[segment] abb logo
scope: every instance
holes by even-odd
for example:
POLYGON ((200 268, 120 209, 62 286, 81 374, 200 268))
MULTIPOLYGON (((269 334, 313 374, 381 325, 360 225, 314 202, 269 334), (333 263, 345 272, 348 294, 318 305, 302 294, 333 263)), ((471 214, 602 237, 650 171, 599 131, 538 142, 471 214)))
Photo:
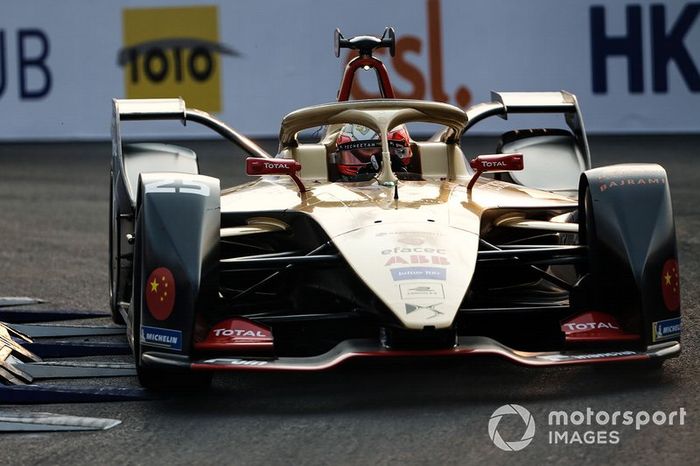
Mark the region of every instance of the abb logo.
POLYGON ((393 256, 389 258, 385 264, 385 266, 396 265, 421 264, 446 265, 450 264, 446 257, 431 255, 433 256, 417 255, 411 255, 409 256, 393 256))
MULTIPOLYGON (((443 79, 443 57, 441 37, 442 30, 440 4, 440 0, 427 0, 427 44, 419 37, 407 35, 396 38, 396 54, 390 61, 396 73, 410 84, 411 88, 409 92, 394 88, 396 98, 425 100, 427 96, 428 87, 433 101, 452 102, 463 108, 467 107, 472 99, 470 90, 464 85, 458 87, 452 95, 445 91, 443 79), (408 59, 412 55, 421 55, 427 48, 428 68, 427 74, 408 59)), ((372 99, 382 97, 377 93, 369 92, 363 88, 358 80, 354 84, 351 93, 352 99, 372 99)), ((376 49, 374 54, 380 58, 387 55, 387 48, 376 49)), ((347 53, 346 64, 357 55, 357 52, 347 53)))

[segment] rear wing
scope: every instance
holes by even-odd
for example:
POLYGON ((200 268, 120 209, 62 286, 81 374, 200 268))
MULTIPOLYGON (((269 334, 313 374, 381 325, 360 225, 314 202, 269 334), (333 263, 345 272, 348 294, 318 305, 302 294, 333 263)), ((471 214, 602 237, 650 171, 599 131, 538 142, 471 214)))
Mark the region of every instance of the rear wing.
POLYGON ((587 169, 591 168, 591 158, 584 125, 579 106, 575 95, 565 91, 557 92, 491 92, 491 102, 474 105, 465 111, 468 119, 465 131, 484 119, 494 116, 498 116, 507 120, 509 114, 563 114, 567 125, 573 133, 580 150, 584 157, 587 169))
POLYGON ((195 109, 187 108, 183 99, 179 98, 170 99, 112 99, 112 122, 111 126, 112 142, 112 155, 120 164, 123 157, 122 150, 121 121, 150 120, 180 120, 184 126, 187 121, 193 121, 209 128, 240 147, 248 154, 253 157, 270 158, 269 154, 252 141, 224 123, 205 112, 195 109))

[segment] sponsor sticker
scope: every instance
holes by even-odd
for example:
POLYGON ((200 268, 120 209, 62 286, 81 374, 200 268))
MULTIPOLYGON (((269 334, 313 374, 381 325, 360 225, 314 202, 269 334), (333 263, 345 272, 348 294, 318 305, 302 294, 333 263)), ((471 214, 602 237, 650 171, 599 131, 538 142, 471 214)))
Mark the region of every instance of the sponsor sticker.
POLYGON ((540 359, 551 361, 587 360, 603 359, 627 356, 633 356, 641 353, 634 351, 618 351, 616 352, 599 353, 581 354, 557 354, 536 356, 540 359))
POLYGON ((212 333, 217 337, 221 336, 226 337, 233 337, 256 338, 266 338, 269 336, 264 332, 260 330, 235 329, 223 328, 217 328, 212 330, 212 333))
POLYGON ((420 246, 426 241, 423 237, 415 235, 410 236, 406 235, 407 236, 402 236, 396 239, 399 243, 404 244, 411 246, 420 246))
POLYGON ((450 263, 446 257, 432 255, 434 256, 418 255, 412 255, 408 256, 393 256, 389 258, 385 264, 385 266, 398 265, 421 264, 444 265, 449 265, 450 263))
POLYGON ((631 176, 623 177, 611 179, 605 178, 598 180, 600 181, 599 190, 601 193, 611 189, 619 189, 632 186, 638 186, 645 187, 651 185, 661 185, 665 184, 665 179, 662 177, 646 177, 633 175, 631 176))
POLYGON ((218 364, 236 366, 263 366, 268 364, 268 361, 262 360, 240 359, 221 359, 218 358, 214 359, 209 359, 202 362, 208 364, 218 364))
POLYGON ((240 56, 238 52, 228 45, 219 42, 219 23, 217 6, 199 6, 144 8, 128 8, 123 11, 123 47, 118 51, 117 63, 124 68, 124 78, 127 98, 148 98, 182 96, 189 106, 212 112, 221 112, 221 56, 240 56))
POLYGON ((426 299, 443 298, 445 297, 443 285, 438 283, 410 283, 408 284, 400 284, 399 287, 402 299, 426 299))
POLYGON ((431 319, 439 315, 443 315, 443 312, 436 309, 436 308, 444 303, 437 303, 429 305, 409 304, 405 304, 406 314, 410 314, 415 312, 426 311, 433 313, 427 318, 431 319))
POLYGON ((410 254, 423 253, 445 255, 447 254, 447 250, 443 248, 421 247, 394 247, 396 248, 382 250, 381 254, 383 255, 410 254))
POLYGON ((406 267, 402 268, 397 268, 391 269, 391 273, 393 281, 414 280, 419 280, 426 279, 444 281, 446 280, 446 274, 447 270, 445 268, 433 267, 406 267))
POLYGON ((562 325, 568 330, 572 332, 579 331, 584 331, 604 329, 609 330, 620 330, 616 323, 610 322, 577 322, 573 323, 566 323, 562 325))
POLYGON ((144 292, 148 309, 153 317, 157 320, 166 320, 171 314, 174 307, 175 297, 175 281, 173 275, 170 270, 164 267, 160 267, 153 270, 146 281, 144 292))
POLYGON ((146 326, 141 326, 141 343, 147 345, 170 349, 180 351, 182 350, 182 333, 177 330, 146 326))
POLYGON ((654 342, 672 338, 679 336, 681 331, 681 321, 680 316, 676 318, 653 322, 652 327, 653 337, 652 339, 654 342))
POLYGON ((273 345, 273 336, 270 329, 253 321, 238 317, 234 317, 220 322, 211 328, 205 340, 195 342, 195 349, 212 350, 223 350, 239 348, 249 349, 253 348, 260 349, 272 349, 273 345))

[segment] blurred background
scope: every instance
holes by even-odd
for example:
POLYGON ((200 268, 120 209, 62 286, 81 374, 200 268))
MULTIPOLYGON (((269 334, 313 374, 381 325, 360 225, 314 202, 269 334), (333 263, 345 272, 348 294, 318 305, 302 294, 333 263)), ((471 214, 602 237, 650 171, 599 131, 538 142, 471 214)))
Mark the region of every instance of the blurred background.
MULTIPOLYGON (((242 0, 234 2, 155 0, 117 0, 109 2, 35 0, 3 4, 0 26, 0 141, 108 140, 111 98, 183 97, 189 106, 210 112, 251 137, 275 138, 283 115, 300 107, 334 100, 349 51, 343 50, 339 59, 333 55, 333 31, 338 26, 346 37, 362 34, 380 35, 388 25, 397 31, 397 54, 392 59, 384 49, 377 55, 385 60, 399 97, 444 101, 463 108, 490 99, 490 91, 534 91, 567 90, 578 96, 588 131, 593 134, 699 133, 700 127, 700 4, 691 1, 543 0, 524 2, 497 0, 405 0, 334 2, 318 0, 242 0)), ((167 124, 137 129, 147 135, 196 138, 212 136, 205 129, 167 124)), ((355 84, 353 98, 376 96, 374 74, 371 70, 355 84)), ((476 126, 476 133, 499 132, 498 122, 476 126)))

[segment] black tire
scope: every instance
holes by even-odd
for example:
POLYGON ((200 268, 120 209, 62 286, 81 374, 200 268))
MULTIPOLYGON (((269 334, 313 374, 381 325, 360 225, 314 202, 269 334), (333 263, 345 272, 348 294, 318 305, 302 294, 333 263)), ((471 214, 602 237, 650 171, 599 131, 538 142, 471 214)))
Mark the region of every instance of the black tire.
POLYGON ((133 276, 132 295, 131 304, 133 308, 131 335, 133 343, 133 351, 138 379, 141 386, 149 390, 174 392, 181 391, 200 391, 205 390, 211 385, 212 373, 208 372, 199 372, 172 370, 167 370, 156 367, 150 367, 142 364, 142 355, 140 338, 141 316, 141 295, 142 291, 141 264, 143 233, 143 223, 141 219, 141 209, 137 207, 136 221, 133 276))
POLYGON ((110 201, 109 214, 110 218, 109 231, 109 293, 111 317, 114 323, 123 326, 125 322, 119 308, 119 299, 118 284, 120 269, 120 262, 119 258, 121 253, 118 238, 120 237, 119 228, 119 222, 116 215, 113 181, 113 174, 110 172, 110 201))
POLYGON ((596 206, 591 193, 590 187, 586 187, 583 200, 584 211, 580 218, 581 241, 588 247, 588 261, 585 267, 588 274, 579 295, 585 295, 585 300, 581 301, 589 308, 599 309, 616 317, 622 325, 641 330, 639 304, 643 298, 639 290, 635 285, 631 272, 631 264, 617 254, 606 245, 605 238, 600 237, 594 212, 596 206))
POLYGON ((617 303, 621 297, 620 288, 613 287, 620 282, 615 278, 622 275, 621 264, 611 260, 610 251, 605 250, 597 235, 594 212, 594 204, 589 186, 585 188, 583 203, 584 209, 583 215, 579 215, 580 223, 581 240, 588 248, 588 263, 585 270, 591 275, 587 283, 588 305, 611 311, 618 309, 617 303))

